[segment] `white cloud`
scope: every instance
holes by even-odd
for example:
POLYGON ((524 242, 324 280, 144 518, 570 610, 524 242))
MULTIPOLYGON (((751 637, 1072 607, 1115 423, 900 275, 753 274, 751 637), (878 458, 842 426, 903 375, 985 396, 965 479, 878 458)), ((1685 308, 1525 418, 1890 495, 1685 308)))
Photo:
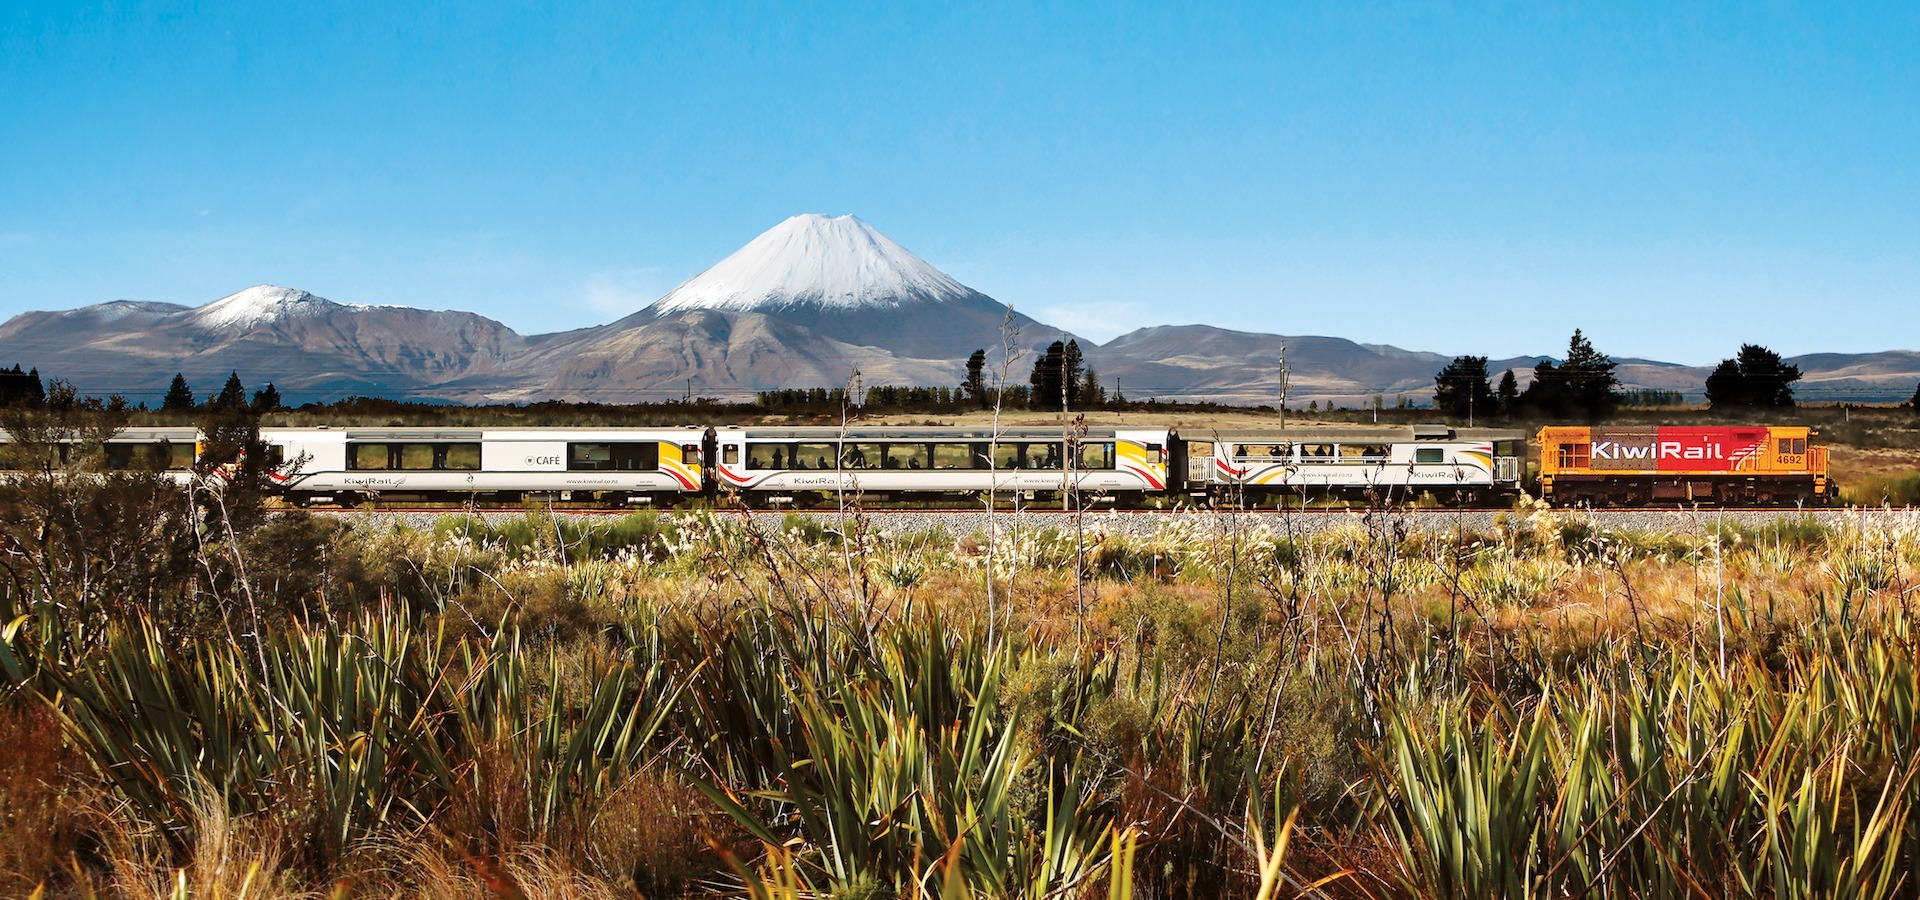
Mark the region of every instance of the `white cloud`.
POLYGON ((1166 323, 1157 319, 1148 304, 1132 301, 1096 301, 1048 306, 1027 313, 1042 322, 1103 343, 1123 334, 1141 327, 1166 323))
POLYGON ((636 312, 650 304, 673 287, 663 281, 663 268, 657 267, 637 267, 596 273, 588 277, 580 289, 573 305, 600 314, 622 316, 636 312))

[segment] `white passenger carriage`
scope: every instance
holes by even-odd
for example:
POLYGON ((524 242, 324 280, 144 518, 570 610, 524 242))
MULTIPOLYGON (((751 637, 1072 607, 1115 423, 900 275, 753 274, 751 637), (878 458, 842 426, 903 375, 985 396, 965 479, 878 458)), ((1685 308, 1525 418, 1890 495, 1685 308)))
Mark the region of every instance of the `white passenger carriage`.
MULTIPOLYGON (((137 427, 121 429, 105 442, 103 463, 109 471, 152 471, 162 473, 168 478, 184 485, 192 479, 199 437, 197 430, 191 427, 137 427)), ((35 465, 33 461, 21 459, 9 435, 0 430, 0 471, 17 471, 19 467, 35 465)), ((67 465, 71 458, 71 444, 63 442, 53 448, 54 457, 48 461, 55 469, 67 465)))
POLYGON ((1517 430, 1416 427, 1355 429, 1296 429, 1187 436, 1181 444, 1188 494, 1204 493, 1228 501, 1244 498, 1250 504, 1283 495, 1307 499, 1359 499, 1410 502, 1427 493, 1444 502, 1483 502, 1519 493, 1526 434, 1517 430))
POLYGON ((393 501, 457 499, 513 500, 536 499, 595 501, 605 503, 669 503, 703 490, 704 428, 341 428, 264 428, 261 433, 277 462, 274 478, 294 502, 350 504, 366 498, 393 501))
POLYGON ((1089 504, 1114 502, 1164 492, 1167 482, 1167 429, 1092 428, 1068 438, 1057 428, 910 427, 865 426, 846 428, 731 427, 717 431, 714 472, 719 489, 737 493, 756 505, 807 504, 850 492, 875 500, 934 499, 990 491, 1044 502, 1070 492, 1089 504))

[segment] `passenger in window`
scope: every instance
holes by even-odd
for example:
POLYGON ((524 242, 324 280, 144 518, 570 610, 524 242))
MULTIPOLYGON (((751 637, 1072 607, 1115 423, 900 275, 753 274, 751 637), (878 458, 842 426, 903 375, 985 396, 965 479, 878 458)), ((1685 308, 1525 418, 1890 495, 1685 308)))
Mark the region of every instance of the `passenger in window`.
POLYGON ((773 453, 772 458, 772 468, 778 469, 784 467, 784 453, 782 448, 776 448, 773 453))

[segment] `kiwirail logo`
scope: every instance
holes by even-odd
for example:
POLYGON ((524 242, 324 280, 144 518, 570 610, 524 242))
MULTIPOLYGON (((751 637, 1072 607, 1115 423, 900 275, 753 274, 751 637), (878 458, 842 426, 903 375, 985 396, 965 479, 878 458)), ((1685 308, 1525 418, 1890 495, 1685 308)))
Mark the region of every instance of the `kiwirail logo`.
POLYGON ((1660 428, 1656 429, 1616 429, 1596 430, 1591 446, 1591 464, 1595 469, 1614 470, 1707 471, 1736 469, 1761 454, 1766 446, 1766 431, 1754 429, 1715 429, 1660 428))
MULTIPOLYGON (((1711 441, 1690 446, 1680 441, 1650 441, 1644 444, 1628 444, 1615 441, 1596 441, 1592 448, 1593 458, 1598 459, 1623 461, 1632 460, 1663 459, 1690 460, 1728 460, 1729 456, 1720 443, 1711 441)), ((1736 450, 1736 456, 1752 455, 1753 449, 1749 448, 1743 454, 1736 450)))

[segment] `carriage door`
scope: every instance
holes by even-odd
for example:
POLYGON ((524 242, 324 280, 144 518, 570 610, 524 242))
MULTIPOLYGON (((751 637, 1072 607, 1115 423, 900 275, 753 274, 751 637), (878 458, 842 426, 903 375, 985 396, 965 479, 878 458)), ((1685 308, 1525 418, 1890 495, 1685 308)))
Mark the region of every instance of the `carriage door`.
POLYGON ((1204 485, 1210 482, 1215 463, 1213 441, 1187 441, 1187 462, 1186 479, 1189 484, 1204 485))
POLYGON ((736 431, 718 433, 713 440, 713 447, 708 456, 709 465, 718 476, 711 480, 714 487, 723 490, 737 487, 747 481, 745 466, 744 435, 736 431))

